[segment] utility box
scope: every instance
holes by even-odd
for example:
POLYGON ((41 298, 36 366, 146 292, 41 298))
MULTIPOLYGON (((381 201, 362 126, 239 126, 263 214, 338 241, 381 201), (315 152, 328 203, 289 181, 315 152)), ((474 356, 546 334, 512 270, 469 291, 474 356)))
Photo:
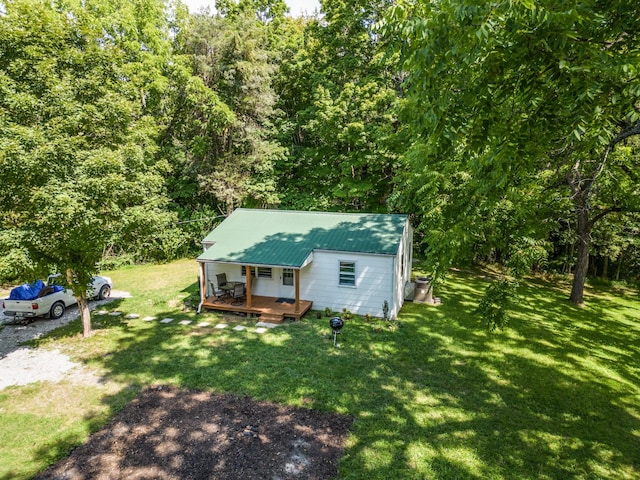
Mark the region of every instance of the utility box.
POLYGON ((415 288, 414 303, 422 303, 433 304, 432 279, 429 277, 417 277, 415 281, 415 288))

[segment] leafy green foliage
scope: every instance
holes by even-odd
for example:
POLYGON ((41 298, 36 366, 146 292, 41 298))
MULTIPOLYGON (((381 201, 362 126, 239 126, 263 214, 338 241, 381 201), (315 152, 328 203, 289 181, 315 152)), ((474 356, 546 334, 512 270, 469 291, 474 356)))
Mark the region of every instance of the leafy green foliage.
POLYGON ((628 158, 621 170, 611 156, 627 139, 640 133, 638 114, 640 91, 638 72, 640 23, 630 2, 562 4, 547 2, 495 2, 473 5, 465 1, 451 0, 436 2, 400 2, 389 11, 382 31, 394 42, 407 74, 407 97, 403 117, 407 123, 412 144, 406 158, 408 192, 396 192, 395 202, 418 213, 427 253, 434 263, 444 267, 477 251, 498 249, 511 257, 510 246, 528 238, 541 245, 557 229, 559 216, 577 238, 572 301, 581 304, 593 225, 609 213, 625 209, 626 199, 637 197, 627 188, 633 184, 637 191, 637 159, 628 158), (501 215, 507 205, 509 216, 501 215))
MULTIPOLYGON (((171 218, 166 209, 162 173, 155 161, 157 126, 147 110, 160 93, 163 83, 160 71, 166 46, 155 27, 163 18, 162 2, 147 2, 143 13, 140 2, 134 2, 124 9, 101 2, 86 2, 84 8, 74 4, 58 6, 37 2, 16 1, 6 4, 6 14, 0 17, 0 88, 4 93, 0 98, 0 179, 4 187, 0 194, 2 230, 19 233, 22 248, 41 274, 63 271, 67 284, 76 287, 81 308, 85 306, 84 289, 108 245, 147 243, 171 218)), ((87 312, 82 308, 86 335, 91 331, 87 312)))
POLYGON ((497 2, 474 5, 464 1, 325 0, 318 18, 289 19, 282 0, 218 1, 216 11, 190 15, 181 3, 141 0, 126 3, 96 0, 43 3, 20 0, 2 3, 0 42, 0 249, 0 279, 24 281, 82 261, 81 270, 95 269, 96 259, 106 266, 192 256, 221 216, 240 206, 327 210, 401 211, 409 214, 416 229, 415 250, 427 255, 430 275, 446 272, 449 266, 488 261, 500 263, 516 278, 532 268, 575 273, 577 287, 587 274, 635 280, 640 271, 637 236, 640 199, 638 184, 638 22, 631 2, 563 4, 548 2, 497 2))
POLYGON ((383 60, 380 45, 372 28, 388 6, 385 2, 349 1, 324 1, 322 19, 309 20, 302 33, 294 31, 294 53, 285 52, 276 84, 282 93, 279 105, 284 113, 282 143, 289 146, 289 158, 278 166, 283 204, 300 209, 387 211, 386 198, 390 193, 397 151, 394 142, 397 125, 395 110, 397 100, 391 62, 383 60))
POLYGON ((518 282, 506 277, 502 278, 490 284, 487 288, 484 295, 481 300, 476 311, 481 317, 486 324, 487 329, 491 331, 507 328, 509 317, 509 310, 515 299, 518 282))
POLYGON ((235 207, 248 203, 266 206, 277 203, 273 173, 274 163, 283 156, 284 151, 277 143, 270 140, 275 96, 270 83, 275 70, 267 48, 268 27, 255 19, 255 13, 250 9, 244 8, 232 15, 222 16, 195 15, 178 38, 180 51, 192 59, 195 73, 203 81, 203 86, 220 99, 224 122, 211 123, 211 112, 203 110, 204 118, 208 118, 207 129, 195 139, 194 145, 186 151, 186 159, 194 174, 199 189, 215 198, 224 213, 230 213, 235 207))
POLYGON ((0 283, 6 283, 16 284, 21 283, 21 280, 27 278, 33 278, 34 265, 30 258, 27 250, 21 246, 22 236, 22 232, 17 229, 0 229, 0 251, 5 252, 0 258, 0 283))

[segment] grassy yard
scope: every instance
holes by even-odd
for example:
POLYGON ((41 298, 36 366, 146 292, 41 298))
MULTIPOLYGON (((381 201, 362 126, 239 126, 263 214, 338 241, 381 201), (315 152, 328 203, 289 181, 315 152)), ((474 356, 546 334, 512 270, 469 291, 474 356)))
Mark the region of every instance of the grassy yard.
MULTIPOLYGON (((602 288, 588 291, 586 309, 573 308, 567 301, 567 289, 542 282, 530 282, 519 291, 522 297, 508 330, 489 334, 472 313, 487 284, 482 277, 468 273, 453 273, 437 293, 444 303, 437 307, 406 303, 395 330, 381 321, 349 320, 341 335, 341 348, 334 348, 327 319, 310 315, 302 321, 261 334, 213 328, 223 317, 210 312, 197 316, 184 305, 197 290, 195 261, 180 261, 168 265, 139 267, 110 272, 117 289, 128 290, 134 297, 110 303, 106 309, 175 319, 170 325, 98 314, 92 317, 97 334, 88 339, 79 338, 79 321, 37 342, 41 348, 58 349, 109 379, 104 384, 89 386, 69 382, 13 387, 0 391, 0 479, 28 478, 84 440, 147 384, 173 384, 186 388, 213 390, 321 410, 348 414, 356 418, 340 469, 340 479, 520 478, 543 479, 574 478, 640 478, 640 296, 633 290, 602 288), (211 327, 196 326, 201 321, 211 322, 211 327), (194 321, 189 325, 178 325, 181 319, 194 321)), ((254 323, 236 316, 234 321, 248 326, 254 323)))

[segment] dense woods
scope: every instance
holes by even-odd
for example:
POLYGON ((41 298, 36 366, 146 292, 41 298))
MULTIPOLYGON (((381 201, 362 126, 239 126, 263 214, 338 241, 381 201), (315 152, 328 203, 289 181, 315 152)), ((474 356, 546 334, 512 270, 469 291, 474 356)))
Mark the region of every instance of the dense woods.
POLYGON ((319 17, 288 18, 283 0, 220 0, 217 11, 190 14, 181 3, 156 0, 1 0, 0 9, 0 281, 17 281, 50 270, 66 271, 69 283, 84 282, 95 266, 169 259, 194 253, 201 238, 224 216, 238 207, 409 213, 416 229, 415 245, 435 273, 465 262, 498 262, 514 278, 533 270, 575 275, 572 302, 582 304, 585 276, 637 281, 640 274, 640 151, 640 19, 632 2, 493 2, 474 5, 461 1, 324 0, 319 17))

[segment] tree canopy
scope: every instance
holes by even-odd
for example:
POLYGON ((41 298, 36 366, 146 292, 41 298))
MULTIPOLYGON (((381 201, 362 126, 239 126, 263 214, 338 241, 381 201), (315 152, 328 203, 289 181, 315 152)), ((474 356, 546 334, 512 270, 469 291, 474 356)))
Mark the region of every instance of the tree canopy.
POLYGON ((146 110, 161 88, 160 77, 152 71, 159 70, 166 45, 158 38, 157 22, 162 19, 162 3, 142 2, 135 2, 113 9, 105 1, 55 6, 49 2, 16 1, 6 2, 6 12, 0 18, 0 128, 2 132, 0 139, 0 198, 3 229, 16 236, 31 262, 31 270, 42 272, 61 271, 78 297, 86 336, 91 330, 86 302, 86 287, 108 245, 142 242, 146 244, 153 235, 160 237, 171 216, 166 207, 162 173, 155 157, 157 125, 146 110), (149 82, 148 75, 153 75, 155 82, 149 82))
POLYGON ((434 256, 446 264, 473 251, 476 244, 500 249, 507 257, 527 256, 529 264, 542 260, 540 247, 559 226, 559 222, 570 222, 576 236, 576 260, 571 301, 582 304, 593 226, 612 212, 638 212, 637 154, 612 154, 640 132, 639 21, 631 2, 511 2, 507 1, 473 4, 460 0, 401 2, 390 11, 385 28, 403 57, 402 67, 408 74, 405 119, 415 139, 407 155, 410 174, 426 226, 427 242, 434 256))

